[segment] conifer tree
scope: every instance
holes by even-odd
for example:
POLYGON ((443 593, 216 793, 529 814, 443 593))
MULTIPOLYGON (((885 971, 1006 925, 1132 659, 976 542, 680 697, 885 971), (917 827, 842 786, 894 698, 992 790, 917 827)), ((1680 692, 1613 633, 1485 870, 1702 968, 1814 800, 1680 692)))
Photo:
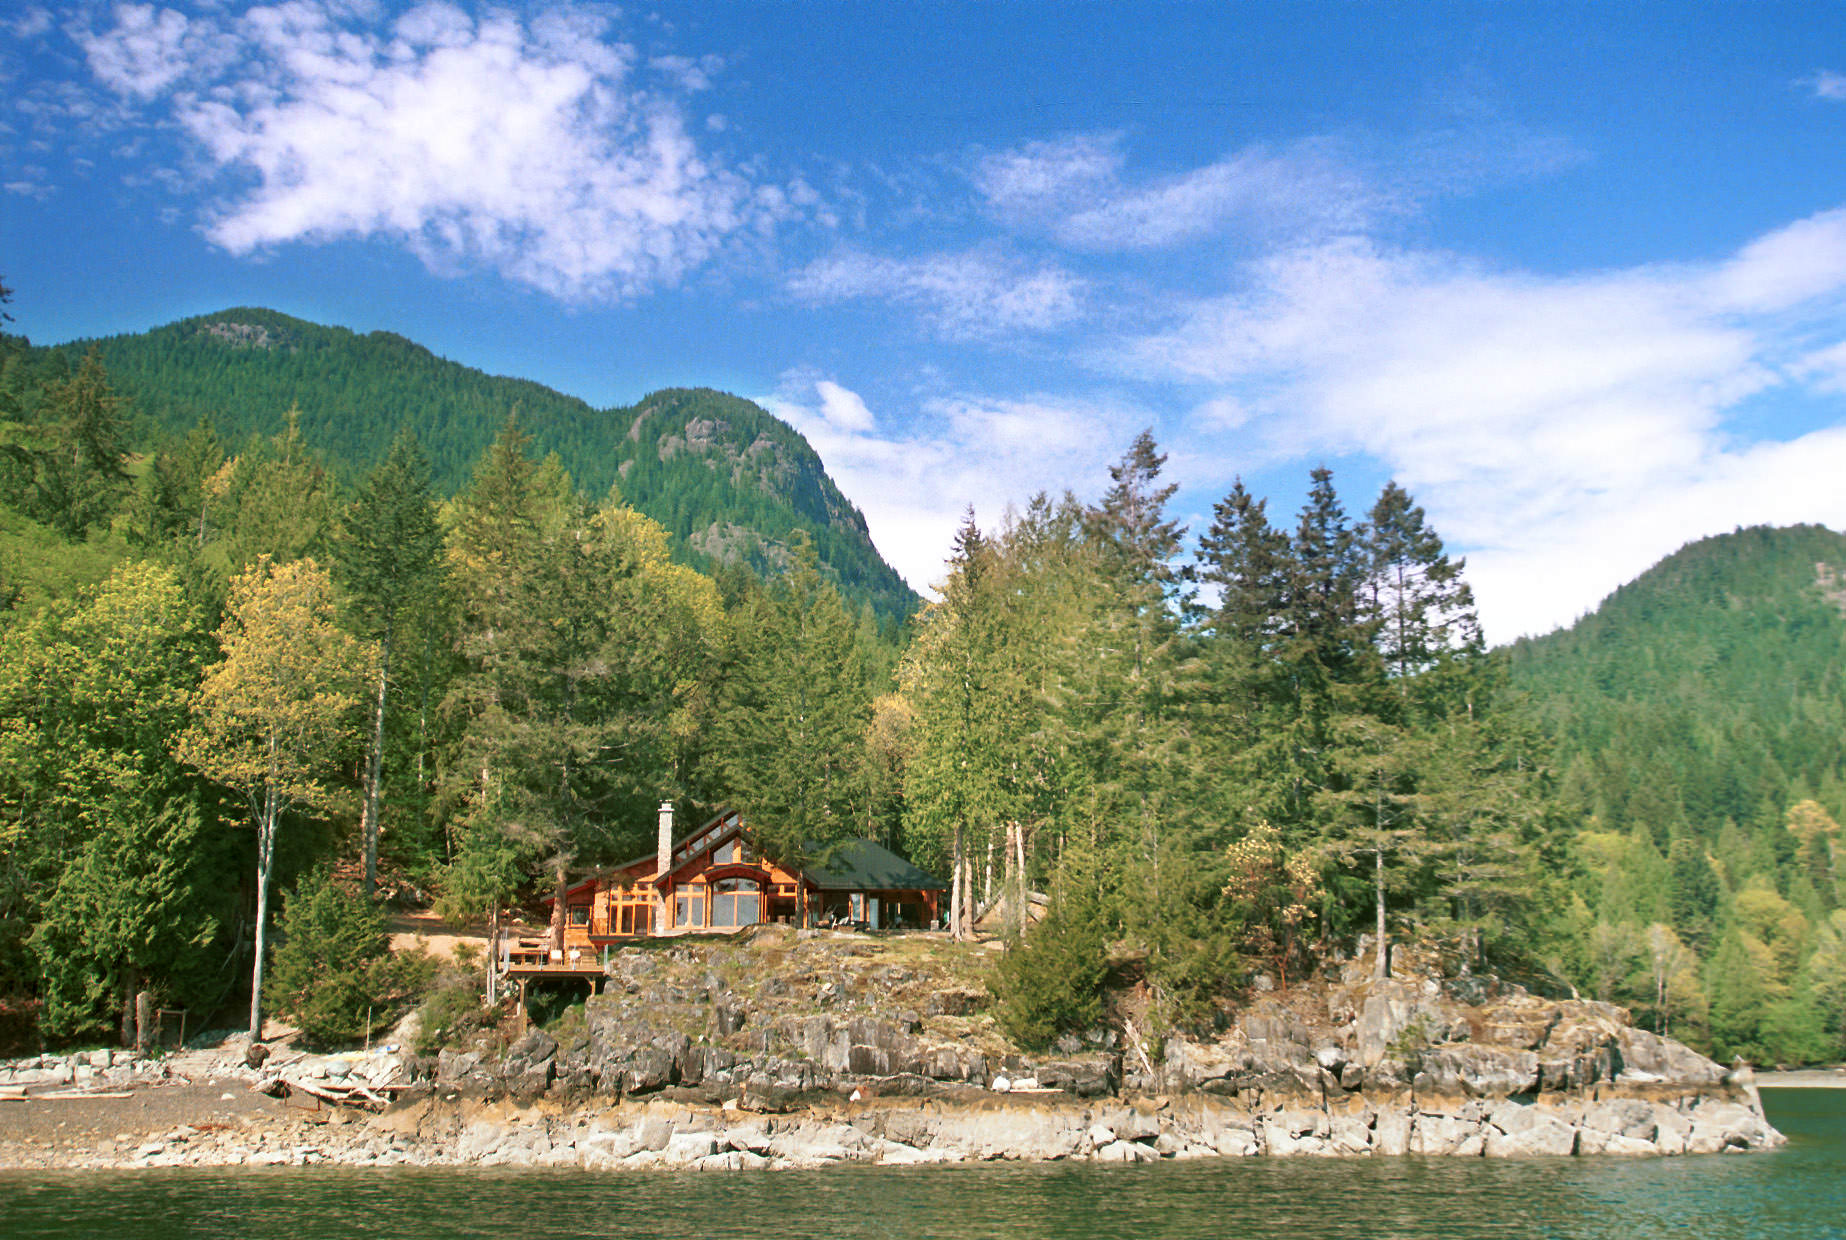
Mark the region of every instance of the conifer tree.
POLYGON ((737 618, 735 659, 724 678, 721 707, 714 721, 718 764, 733 803, 740 807, 759 845, 770 853, 795 859, 824 854, 827 846, 849 836, 857 817, 861 749, 872 699, 855 642, 855 627, 835 587, 821 576, 811 542, 798 531, 787 570, 751 601, 737 618))
POLYGON ((1165 460, 1149 432, 1143 430, 1110 473, 1112 484, 1099 505, 1085 512, 1085 536, 1094 549, 1094 607, 1083 636, 1093 668, 1082 727, 1095 774, 1095 787, 1113 800, 1115 811, 1134 823, 1134 839, 1123 871, 1138 874, 1146 888, 1130 903, 1158 902, 1163 828, 1171 816, 1168 793, 1178 785, 1186 740, 1179 709, 1179 676, 1184 655, 1179 622, 1179 575, 1174 564, 1184 531, 1164 514, 1177 484, 1158 485, 1165 460))
POLYGON ((374 895, 380 830, 380 795, 385 750, 387 701, 394 667, 393 656, 412 635, 404 631, 416 616, 429 621, 443 577, 442 540, 429 490, 429 467, 413 435, 399 435, 385 461, 367 479, 343 515, 334 551, 337 578, 346 591, 358 634, 376 645, 378 657, 363 775, 362 842, 364 868, 362 893, 368 900, 374 895))
POLYGON ((971 507, 957 533, 941 602, 926 610, 905 669, 904 686, 914 709, 913 752, 906 774, 911 831, 919 845, 949 861, 952 891, 949 924, 955 938, 966 937, 974 921, 973 862, 977 846, 1005 836, 1003 865, 1010 915, 1019 915, 1024 881, 1019 865, 1024 820, 1032 816, 1028 783, 1034 764, 1028 737, 1034 713, 1022 646, 1034 637, 1020 627, 1013 607, 1012 567, 979 530, 971 507))
POLYGON ((69 538, 80 538, 92 526, 106 521, 128 488, 126 465, 128 429, 122 398, 114 391, 97 349, 88 350, 74 375, 48 387, 44 417, 50 418, 50 438, 39 456, 34 504, 37 513, 69 538))

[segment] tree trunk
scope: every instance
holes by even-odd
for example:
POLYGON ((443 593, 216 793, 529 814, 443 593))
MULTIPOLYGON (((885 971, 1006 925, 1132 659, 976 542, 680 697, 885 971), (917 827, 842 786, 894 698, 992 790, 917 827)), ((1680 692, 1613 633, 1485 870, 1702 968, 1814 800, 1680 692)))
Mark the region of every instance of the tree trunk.
POLYGON ((973 939, 975 919, 973 904, 974 888, 973 859, 971 854, 964 848, 962 860, 962 882, 964 894, 961 906, 961 918, 960 937, 964 940, 973 939))
POLYGON ((993 899, 993 888, 994 866, 993 862, 994 842, 992 833, 989 829, 986 845, 981 902, 983 906, 990 905, 993 899))
POLYGON ((382 638, 379 670, 371 739, 367 757, 365 780, 365 799, 362 818, 362 833, 364 845, 363 891, 368 902, 375 896, 377 856, 380 832, 380 786, 391 637, 388 626, 382 638))
POLYGON ((139 974, 132 966, 128 966, 124 971, 121 981, 122 989, 122 1006, 120 1036, 121 1045, 125 1048, 137 1045, 136 1002, 139 974))
POLYGON ((963 844, 962 827, 958 824, 954 829, 952 849, 951 891, 949 918, 950 938, 958 942, 961 938, 963 891, 962 883, 963 863, 963 844))
POLYGON ((1015 942, 1022 940, 1026 921, 1025 916, 1027 884, 1025 871, 1024 824, 1015 821, 1008 824, 1008 879, 1005 897, 1008 903, 1008 926, 1010 938, 1015 942))
POLYGON ((1374 978, 1382 980, 1389 976, 1388 947, 1386 934, 1385 875, 1383 846, 1382 841, 1374 851, 1375 861, 1374 872, 1375 882, 1376 954, 1374 978))
POLYGON ((500 950, 500 911, 497 899, 490 908, 488 942, 486 957, 486 994, 487 1004, 491 1008, 497 1005, 500 950))
POLYGON ((250 1011, 250 1035, 253 1041, 260 1041, 262 1034, 262 989, 264 977, 267 936, 267 912, 277 814, 279 810, 275 791, 267 791, 265 797, 262 820, 259 824, 257 902, 254 936, 254 951, 250 1011))
POLYGON ((550 926, 551 950, 560 954, 564 951, 567 913, 566 905, 567 879, 566 860, 561 856, 554 862, 555 894, 550 926))

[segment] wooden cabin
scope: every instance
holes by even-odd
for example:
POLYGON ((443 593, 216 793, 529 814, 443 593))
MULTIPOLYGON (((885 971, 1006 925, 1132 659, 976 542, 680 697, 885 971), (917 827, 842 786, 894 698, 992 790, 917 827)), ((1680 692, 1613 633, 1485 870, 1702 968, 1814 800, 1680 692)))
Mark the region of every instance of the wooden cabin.
POLYGON ((804 866, 765 856, 753 844, 741 813, 729 809, 682 836, 674 837, 671 805, 662 805, 655 852, 567 887, 564 947, 554 948, 549 939, 515 941, 503 954, 503 963, 510 976, 601 976, 610 948, 641 939, 692 934, 726 934, 760 923, 799 924, 804 889, 809 925, 848 924, 865 929, 924 928, 936 923, 947 884, 872 841, 859 838, 817 849, 804 866))

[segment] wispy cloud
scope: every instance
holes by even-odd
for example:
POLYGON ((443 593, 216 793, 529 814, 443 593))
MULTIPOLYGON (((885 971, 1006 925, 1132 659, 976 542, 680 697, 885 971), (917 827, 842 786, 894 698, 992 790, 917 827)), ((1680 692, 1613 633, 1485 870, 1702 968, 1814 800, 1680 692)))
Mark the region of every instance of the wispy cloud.
POLYGON ((1399 250, 1355 238, 1294 250, 1251 264, 1238 293, 1192 306, 1170 330, 1136 340, 1104 363, 1149 378, 1181 381, 1207 394, 1192 427, 1204 451, 1227 422, 1265 441, 1272 459, 1355 451, 1379 460, 1425 501, 1451 539, 1469 548, 1491 632, 1499 639, 1564 622, 1687 538, 1754 522, 1846 518, 1846 493, 1819 481, 1845 462, 1846 432, 1827 431, 1786 444, 1741 445, 1726 424, 1752 403, 1829 374, 1846 327, 1846 211, 1834 211, 1783 228, 1712 264, 1644 267, 1560 279, 1487 269, 1447 255, 1399 250))
POLYGON ((1388 205, 1388 199, 1324 142, 1303 142, 1283 150, 1254 146, 1215 162, 1177 174, 1136 179, 1126 176, 1122 134, 1082 135, 1032 143, 977 158, 971 170, 972 181, 991 213, 1014 228, 1045 233, 1067 246, 1088 251, 1145 250, 1176 246, 1231 227, 1262 236, 1357 229, 1388 205))
POLYGON ((886 257, 845 249, 810 264, 789 278, 788 290, 797 299, 814 305, 859 300, 889 301, 914 308, 933 331, 951 339, 976 339, 1023 331, 1040 331, 1068 324, 1083 312, 1086 282, 1054 265, 1032 266, 988 248, 913 257, 886 257))
POLYGON ((901 431, 879 422, 860 396, 811 369, 795 369, 783 375, 776 392, 758 401, 806 435, 839 485, 860 504, 879 552, 919 591, 940 583, 956 526, 971 504, 985 527, 995 527, 1009 505, 1022 505, 1040 491, 1058 492, 1075 482, 1098 479, 1151 414, 1126 402, 1041 395, 999 399, 964 393, 935 395, 922 400, 920 416, 908 417, 901 431))
POLYGON ((1816 97, 1825 100, 1840 102, 1846 102, 1846 74, 1828 70, 1820 70, 1810 77, 1802 79, 1799 84, 1810 89, 1816 97))
POLYGON ((119 5, 108 27, 84 32, 80 40, 95 78, 124 98, 162 112, 194 141, 206 165, 244 184, 210 211, 206 235, 233 254, 294 242, 377 237, 399 239, 438 270, 482 264, 565 300, 625 299, 680 280, 729 245, 768 229, 797 211, 786 190, 754 183, 701 149, 681 93, 708 85, 721 62, 662 56, 644 68, 632 46, 615 37, 608 11, 600 8, 550 8, 527 20, 495 9, 476 16, 448 3, 424 3, 383 26, 372 20, 372 5, 344 0, 294 0, 228 17, 213 9, 194 17, 148 5, 119 5))

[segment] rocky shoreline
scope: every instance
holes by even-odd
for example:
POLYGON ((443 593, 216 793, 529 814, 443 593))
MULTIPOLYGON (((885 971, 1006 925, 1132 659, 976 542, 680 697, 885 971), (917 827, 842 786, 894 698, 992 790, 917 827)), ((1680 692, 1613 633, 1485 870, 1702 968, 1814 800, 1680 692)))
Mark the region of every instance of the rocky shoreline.
POLYGON ((1444 977, 1432 968, 1376 982, 1359 960, 1342 979, 1254 996, 1213 1039, 1138 1039, 1132 1021, 1066 1039, 1049 1054, 1028 1055, 1000 1040, 974 991, 914 960, 796 941, 776 971, 739 969, 750 948, 691 947, 623 962, 603 992, 551 1033, 534 1029, 508 1046, 317 1057, 285 1054, 252 1069, 235 1042, 215 1054, 145 1063, 111 1054, 0 1065, 0 1090, 75 1095, 87 1087, 130 1100, 191 1089, 199 1113, 109 1132, 105 1109, 87 1142, 72 1133, 19 1137, 9 1119, 60 1103, 44 1096, 0 1103, 0 1167, 316 1164, 533 1166, 728 1169, 984 1161, 993 1159, 1131 1161, 1204 1157, 1422 1155, 1475 1156, 1678 1155, 1772 1148, 1783 1140, 1767 1121, 1749 1068, 1725 1069, 1673 1040, 1633 1027, 1623 1010, 1593 1001, 1543 998, 1490 977, 1444 977))
POLYGON ((977 1094, 954 1097, 873 1097, 825 1103, 773 1116, 662 1098, 587 1105, 427 1093, 372 1115, 347 1106, 200 1121, 41 1144, 0 1137, 0 1168, 107 1168, 280 1165, 673 1168, 700 1170, 821 1167, 845 1163, 896 1165, 997 1160, 1151 1161, 1168 1158, 1427 1154, 1461 1156, 1697 1154, 1768 1148, 1781 1142, 1749 1095, 1673 1101, 1617 1094, 1574 1100, 1379 1101, 1358 1094, 1330 1106, 1284 1105, 1255 1110, 1207 1094, 1085 1102, 1065 1096, 977 1094))

